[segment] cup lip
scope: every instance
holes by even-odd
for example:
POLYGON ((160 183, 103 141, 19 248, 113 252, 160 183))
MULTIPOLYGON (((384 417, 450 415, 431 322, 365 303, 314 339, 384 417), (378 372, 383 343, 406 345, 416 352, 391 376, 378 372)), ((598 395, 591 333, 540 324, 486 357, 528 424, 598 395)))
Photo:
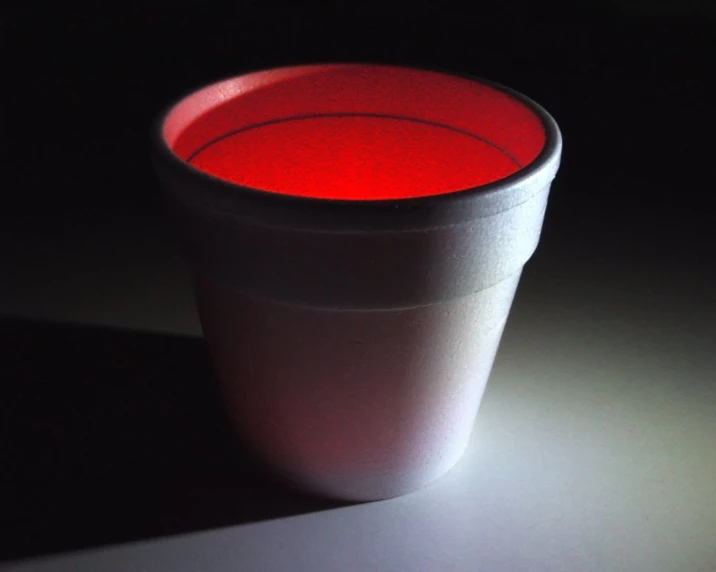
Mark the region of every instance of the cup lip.
POLYGON ((410 65, 357 61, 353 62, 315 62, 250 69, 189 89, 166 105, 153 121, 151 129, 151 148, 154 161, 170 169, 174 176, 202 187, 207 194, 206 201, 198 199, 198 203, 211 210, 223 210, 210 206, 218 204, 225 206, 242 204, 249 209, 236 208, 234 214, 240 217, 255 208, 259 216, 263 215, 280 225, 298 226, 329 230, 330 227, 347 229, 380 228, 435 227, 498 214, 528 200, 551 182, 559 166, 562 146, 562 136, 556 121, 542 106, 516 90, 472 74, 453 71, 435 66, 410 65), (403 198, 359 200, 299 196, 264 190, 230 182, 200 170, 182 159, 173 151, 164 137, 164 124, 175 107, 191 95, 210 86, 255 73, 296 69, 315 66, 338 67, 346 65, 404 69, 435 73, 480 83, 507 94, 524 105, 539 118, 545 131, 545 143, 537 157, 518 171, 499 180, 461 190, 426 196, 403 198), (507 196, 526 187, 530 189, 517 198, 507 196), (535 186, 531 180, 544 178, 544 184, 535 186), (337 221, 336 216, 350 219, 337 221))

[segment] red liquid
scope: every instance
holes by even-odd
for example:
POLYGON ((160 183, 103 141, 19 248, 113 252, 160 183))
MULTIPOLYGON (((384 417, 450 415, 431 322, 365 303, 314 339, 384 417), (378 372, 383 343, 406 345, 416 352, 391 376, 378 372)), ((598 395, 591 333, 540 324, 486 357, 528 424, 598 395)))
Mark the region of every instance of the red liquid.
POLYGON ((189 96, 173 109, 164 123, 164 137, 176 155, 200 170, 238 185, 289 195, 342 200, 398 199, 439 195, 473 188, 503 179, 535 161, 547 138, 540 118, 525 103, 489 85, 438 73, 395 67, 334 64, 278 69, 250 74, 214 84, 189 96))
POLYGON ((195 167, 216 177, 248 187, 303 196, 355 200, 388 199, 434 195, 466 189, 501 179, 519 170, 519 164, 505 152, 478 138, 449 128, 403 119, 383 117, 349 116, 345 117, 320 117, 289 120, 244 130, 214 142, 197 153, 189 160, 195 167))

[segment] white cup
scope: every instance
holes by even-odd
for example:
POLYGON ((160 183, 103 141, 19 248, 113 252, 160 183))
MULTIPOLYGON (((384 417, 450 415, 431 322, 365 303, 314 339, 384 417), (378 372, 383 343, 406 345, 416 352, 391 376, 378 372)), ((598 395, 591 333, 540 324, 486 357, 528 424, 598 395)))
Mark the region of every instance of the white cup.
MULTIPOLYGON (((227 409, 243 442, 281 479, 308 492, 348 500, 378 500, 411 492, 435 480, 454 466, 465 450, 523 267, 537 247, 551 183, 559 166, 562 140, 556 123, 538 104, 510 90, 482 80, 421 69, 358 64, 332 64, 274 69, 242 75, 205 87, 179 100, 160 117, 153 135, 154 165, 167 193, 194 276, 199 314, 227 409), (193 158, 228 137, 284 122, 332 117, 379 118, 450 130, 476 142, 476 164, 465 165, 465 172, 476 173, 476 184, 461 188, 440 187, 440 165, 410 164, 409 148, 421 142, 406 139, 406 161, 395 169, 425 169, 419 192, 367 184, 363 195, 342 196, 340 185, 309 186, 295 178, 295 172, 311 173, 312 165, 287 166, 286 154, 261 164, 276 181, 289 171, 279 189, 254 186, 199 165, 193 158), (483 158, 485 175, 474 166, 483 158)), ((266 172, 240 162, 229 165, 243 178, 252 169, 258 181, 266 172)), ((283 154, 301 140, 283 141, 283 154)))

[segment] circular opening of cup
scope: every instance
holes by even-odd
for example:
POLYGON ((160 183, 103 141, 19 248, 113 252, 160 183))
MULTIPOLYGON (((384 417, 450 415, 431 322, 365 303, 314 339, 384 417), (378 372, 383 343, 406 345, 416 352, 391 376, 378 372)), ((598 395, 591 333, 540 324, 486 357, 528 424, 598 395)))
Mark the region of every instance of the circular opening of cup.
POLYGON ((337 200, 379 200, 415 198, 451 193, 490 184, 516 173, 535 160, 546 144, 546 131, 540 116, 526 103, 497 87, 462 77, 416 69, 374 65, 336 64, 282 68, 248 74, 213 84, 183 99, 166 114, 161 130, 166 144, 178 157, 200 171, 240 186, 286 195, 337 200))

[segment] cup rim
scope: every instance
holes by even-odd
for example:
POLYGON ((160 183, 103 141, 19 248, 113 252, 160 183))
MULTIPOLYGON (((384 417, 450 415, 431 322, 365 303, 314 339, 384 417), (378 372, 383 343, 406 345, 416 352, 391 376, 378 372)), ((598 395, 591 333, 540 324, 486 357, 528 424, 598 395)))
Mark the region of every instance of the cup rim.
MULTIPOLYGON (((173 175, 203 187, 207 196, 190 201, 207 209, 225 211, 222 207, 243 205, 269 217, 274 223, 329 228, 336 217, 347 216, 361 228, 365 226, 395 226, 397 216, 405 220, 398 226, 440 226, 496 214, 525 202, 551 182, 559 166, 562 144, 562 135, 554 118, 541 106, 525 95, 501 84, 470 74, 429 66, 377 63, 369 61, 350 62, 319 62, 251 69, 192 88, 170 101, 154 119, 151 129, 151 145, 154 161, 169 169, 173 175), (372 199, 363 200, 300 196, 258 189, 225 180, 197 168, 179 157, 171 148, 164 136, 164 125, 175 107, 192 95, 211 86, 259 72, 272 72, 318 66, 331 68, 348 65, 403 69, 435 73, 482 84, 507 94, 528 108, 540 121, 545 131, 545 143, 535 159, 514 173, 496 181, 460 190, 419 197, 372 199), (534 179, 543 179, 545 184, 534 185, 534 179)), ((344 228, 357 226, 343 219, 338 226, 344 228)), ((228 208, 239 215, 247 210, 228 208)))

